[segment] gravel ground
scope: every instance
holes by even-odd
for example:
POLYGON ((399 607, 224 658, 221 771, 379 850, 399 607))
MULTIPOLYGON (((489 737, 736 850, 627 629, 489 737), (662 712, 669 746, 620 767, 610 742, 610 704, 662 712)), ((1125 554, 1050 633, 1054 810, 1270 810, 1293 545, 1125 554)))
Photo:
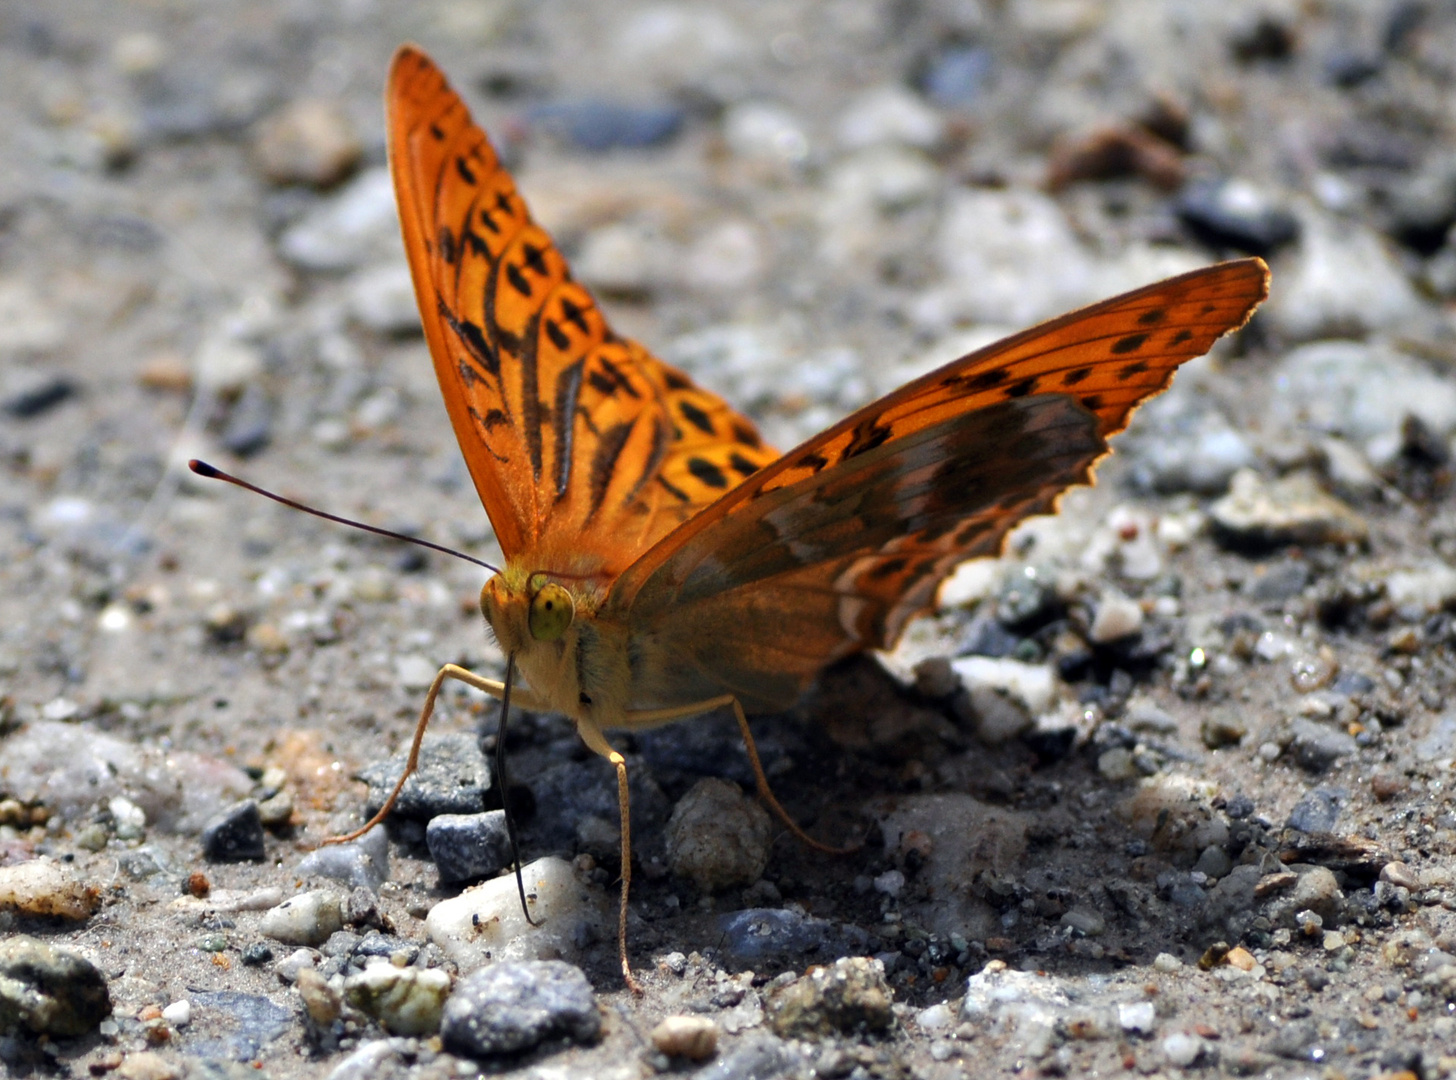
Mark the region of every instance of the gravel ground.
POLYGON ((0 11, 0 1072, 15 1075, 437 1077, 519 1071, 534 1076, 945 1077, 1016 1072, 1440 1077, 1456 1072, 1456 711, 1456 515, 1451 509, 1456 294, 1456 10, 1435 1, 958 0, 636 4, 585 0, 191 4, 13 0, 0 11), (615 795, 612 774, 557 717, 514 716, 506 744, 542 930, 521 927, 512 883, 469 859, 499 847, 493 709, 463 688, 441 699, 437 783, 389 837, 318 857, 317 841, 355 826, 412 729, 425 685, 444 661, 502 673, 477 611, 478 568, 341 529, 184 474, 196 455, 321 506, 491 558, 496 552, 446 421, 409 295, 384 165, 381 91, 390 52, 407 39, 430 49, 492 133, 533 207, 615 322, 754 416, 782 447, 931 366, 1037 319, 1232 254, 1266 256, 1274 292, 1252 324, 1139 413, 1096 486, 1020 530, 1004 559, 962 569, 892 657, 857 659, 827 674, 793 714, 754 722, 779 797, 816 836, 865 845, 847 857, 805 850, 722 780, 752 787, 732 718, 715 716, 624 739, 635 797, 632 953, 647 993, 627 993, 614 961, 615 795))

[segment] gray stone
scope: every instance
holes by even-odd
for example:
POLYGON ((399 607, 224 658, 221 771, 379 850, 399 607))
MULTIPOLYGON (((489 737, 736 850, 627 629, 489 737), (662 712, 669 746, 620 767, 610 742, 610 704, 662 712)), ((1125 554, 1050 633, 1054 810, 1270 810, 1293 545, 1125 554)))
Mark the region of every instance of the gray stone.
POLYGON ((363 145, 348 114, 340 103, 332 100, 308 98, 292 102, 258 124, 252 150, 258 167, 269 181, 276 184, 302 183, 321 188, 330 186, 345 178, 359 162, 363 152, 363 145))
MULTIPOLYGON (((694 1074, 695 1080, 767 1080, 789 1074, 801 1061, 788 1042, 762 1032, 747 1035, 729 1051, 694 1074)), ((848 1069, 844 1074, 822 1073, 818 1075, 848 1075, 848 1069)))
POLYGON ((23 1028, 35 1034, 64 1038, 81 1036, 91 1031, 112 1012, 112 1005, 105 978, 99 970, 82 956, 26 935, 16 935, 0 941, 0 1033, 9 1033, 23 1028))
POLYGON ((712 777, 698 781, 674 807, 667 829, 667 861, 674 874, 692 881, 699 889, 710 893, 729 887, 747 885, 759 879, 768 863, 773 827, 766 811, 732 782, 712 777))
MULTIPOLYGON (((439 814, 474 814, 484 810, 486 793, 492 784, 491 767, 474 736, 464 733, 449 733, 440 735, 427 734, 421 747, 417 769, 406 782, 391 812, 391 818, 427 822, 439 814)), ((407 764, 407 754, 402 754, 366 767, 359 775, 370 786, 365 810, 372 816, 384 805, 407 764)))
POLYGON ((390 877, 389 842, 387 834, 383 828, 374 828, 354 842, 321 846, 300 859, 295 872, 300 876, 317 876, 346 883, 353 889, 364 888, 374 892, 390 877))
POLYGON ((1294 721, 1291 726, 1292 738, 1290 748, 1300 765, 1311 772, 1324 772, 1343 757, 1356 753, 1359 747, 1354 738, 1347 733, 1301 718, 1294 721))
POLYGON ((827 920, 806 915, 790 909, 772 908, 750 908, 718 916, 716 927, 721 936, 718 946, 727 962, 760 970, 821 950, 846 951, 865 950, 872 941, 868 934, 854 926, 839 926, 827 920))
POLYGON ((257 1059, 265 1046, 284 1035, 296 1022, 295 1009, 285 1007, 262 995, 224 990, 190 992, 189 997, 193 1007, 193 1030, 217 1033, 188 1044, 188 1053, 196 1057, 248 1062, 257 1059))
POLYGON ((442 814, 431 819, 426 829, 426 843, 442 882, 459 882, 494 876, 512 863, 510 839, 504 810, 494 810, 476 814, 442 814))
POLYGON ((441 1031, 446 1049, 475 1059, 522 1052, 550 1039, 562 1037, 585 1044, 596 1039, 602 1022, 590 984, 581 970, 562 961, 503 962, 476 971, 462 981, 445 1005, 441 1031))
POLYGON ((399 241, 392 180, 386 168, 368 169, 284 232, 279 241, 279 249, 285 259, 304 270, 334 272, 352 269, 376 257, 395 256, 399 241))
POLYGON ((1349 800, 1349 792, 1343 788, 1321 786, 1308 791, 1292 809, 1287 820, 1287 827, 1308 833, 1330 832, 1334 829, 1341 806, 1349 800))

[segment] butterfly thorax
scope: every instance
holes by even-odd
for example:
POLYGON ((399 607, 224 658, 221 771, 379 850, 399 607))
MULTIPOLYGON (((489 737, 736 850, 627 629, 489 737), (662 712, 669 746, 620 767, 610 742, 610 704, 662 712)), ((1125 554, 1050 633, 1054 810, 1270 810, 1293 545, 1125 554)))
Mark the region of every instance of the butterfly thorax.
POLYGON ((512 560, 503 572, 489 579, 481 591, 481 609, 500 646, 514 661, 532 695, 552 710, 571 718, 578 725, 599 729, 618 725, 628 706, 630 686, 625 634, 596 617, 604 593, 589 580, 559 579, 512 560))

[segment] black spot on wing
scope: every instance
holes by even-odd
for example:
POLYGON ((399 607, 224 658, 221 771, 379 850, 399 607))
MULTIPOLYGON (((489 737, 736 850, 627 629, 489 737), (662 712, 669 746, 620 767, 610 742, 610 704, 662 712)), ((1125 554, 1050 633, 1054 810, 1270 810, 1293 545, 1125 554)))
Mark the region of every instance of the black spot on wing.
POLYGON ((1098 394, 1084 396, 1081 400, 1082 405, 1090 411, 1095 412, 1101 408, 1103 403, 1102 395, 1098 394))
POLYGON ((1159 323, 1166 319, 1167 313, 1165 309, 1153 309, 1143 313, 1139 318, 1138 322, 1143 325, 1151 325, 1159 323))
POLYGON ((544 319, 544 326, 546 334, 551 343, 558 351, 566 352, 571 344, 569 337, 553 319, 544 319))
POLYGON ((1177 346, 1189 341, 1193 336, 1192 332, 1186 328, 1177 332, 1170 341, 1170 345, 1177 346))
POLYGON ((1148 370, 1148 364, 1143 360, 1128 364, 1118 370, 1118 378, 1121 380, 1126 380, 1131 378, 1136 375, 1144 373, 1148 370))
POLYGON ((841 456, 841 460, 846 460, 874 449, 882 445, 892 437, 894 431, 889 427, 880 425, 871 420, 857 427, 849 444, 841 456))
POLYGON ((683 418, 703 433, 710 435, 715 434, 715 429, 709 416, 689 400, 683 399, 678 404, 678 410, 683 418))
POLYGON ((496 196, 496 206, 500 212, 509 215, 514 215, 514 210, 512 204, 508 195, 503 191, 499 191, 496 196))
POLYGON ((734 440, 743 445, 757 448, 762 445, 761 439, 755 430, 742 422, 734 422, 733 427, 734 440))
POLYGON ((568 298, 563 298, 560 303, 563 318, 577 328, 581 333, 586 334, 590 331, 584 315, 586 310, 568 298))
POLYGON ((487 431, 491 430, 500 425, 508 423, 508 418, 504 412, 496 407, 488 410, 483 419, 483 425, 487 431))
POLYGON ((656 478, 656 481, 673 496, 683 503, 687 503, 691 501, 688 495, 659 474, 656 478))
POLYGON ((794 465, 807 467, 816 473, 826 467, 829 463, 828 459, 822 455, 817 453, 803 454, 794 465))
POLYGON ((757 465, 737 452, 730 454, 729 463, 731 468, 745 478, 749 477, 759 469, 757 465))
POLYGON ((519 267, 512 263, 508 263, 505 267, 506 278, 509 283, 522 297, 529 298, 532 294, 532 288, 529 282, 522 273, 519 267))
POLYGON ((1143 333, 1125 336, 1114 342, 1109 350, 1115 355, 1122 355, 1137 351, 1147 340, 1148 334, 1143 333))
POLYGON ((526 243, 522 245, 525 266, 540 276, 545 277, 548 273, 544 257, 544 249, 530 243, 526 243))
POLYGON ((453 265, 456 261, 459 253, 455 238, 448 226, 442 224, 437 231, 437 251, 443 261, 447 264, 453 265))
POLYGON ((463 181, 470 186, 474 186, 478 183, 475 175, 471 170, 463 157, 457 157, 455 161, 457 172, 463 181))
POLYGON ((632 384, 628 376, 616 365, 604 357, 598 356, 597 361, 606 377, 612 380, 615 390, 602 392, 607 393, 615 393, 616 388, 625 391, 632 399, 640 399, 641 395, 632 384))
POLYGON ((869 571, 867 576, 872 579, 882 579, 894 576, 909 565, 909 560, 904 557, 893 557, 879 562, 869 571))
POLYGON ((1005 368, 995 368, 964 379, 967 387, 973 391, 991 389, 1005 382, 1010 375, 1005 368))
POLYGON ((431 135, 437 142, 446 140, 446 133, 436 123, 432 122, 429 126, 428 130, 431 135))
POLYGON ((499 235, 501 231, 494 218, 492 212, 488 209, 481 209, 478 214, 480 222, 488 231, 495 235, 499 235))
POLYGON ((671 390, 683 390, 692 388, 693 384, 688 378, 681 373, 673 369, 664 367, 661 372, 664 383, 671 390))
POLYGON ((1038 377, 1033 376, 1019 381, 1006 389, 1004 394, 1008 398, 1018 398, 1027 396, 1035 390, 1038 383, 1038 377))
POLYGON ((696 456, 688 459, 687 466, 692 475, 708 487, 719 489, 727 489, 729 480, 719 467, 707 459, 696 456))
POLYGON ((1089 377, 1093 370, 1091 366, 1085 366, 1065 373, 1062 378, 1062 385, 1068 387, 1077 385, 1089 377))

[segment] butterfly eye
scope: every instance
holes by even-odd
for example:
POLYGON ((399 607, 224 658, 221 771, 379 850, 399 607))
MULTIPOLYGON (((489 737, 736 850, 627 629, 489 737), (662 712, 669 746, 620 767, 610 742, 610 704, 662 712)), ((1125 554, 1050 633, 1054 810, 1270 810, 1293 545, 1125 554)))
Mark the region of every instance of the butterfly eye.
POLYGON ((529 627, 532 637, 539 641, 556 641, 562 638, 574 619, 575 605, 570 593, 561 585, 549 582, 540 588, 532 598, 529 615, 529 627))

